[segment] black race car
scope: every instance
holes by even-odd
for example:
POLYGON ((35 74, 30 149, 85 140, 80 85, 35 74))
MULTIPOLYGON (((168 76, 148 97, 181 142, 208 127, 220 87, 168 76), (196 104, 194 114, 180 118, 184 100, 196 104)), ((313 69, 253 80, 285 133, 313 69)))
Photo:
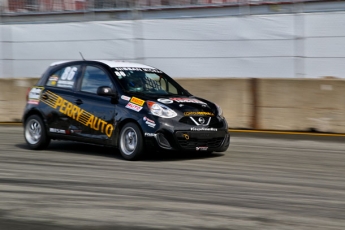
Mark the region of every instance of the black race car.
POLYGON ((134 160, 141 156, 145 151, 165 149, 165 150, 219 152, 226 151, 229 146, 230 140, 227 123, 219 106, 204 99, 193 96, 175 81, 159 69, 140 64, 117 61, 92 61, 83 60, 79 61, 60 62, 51 64, 36 85, 28 91, 27 102, 23 116, 24 132, 25 140, 31 149, 42 149, 48 146, 51 139, 64 139, 117 147, 125 159, 134 160))

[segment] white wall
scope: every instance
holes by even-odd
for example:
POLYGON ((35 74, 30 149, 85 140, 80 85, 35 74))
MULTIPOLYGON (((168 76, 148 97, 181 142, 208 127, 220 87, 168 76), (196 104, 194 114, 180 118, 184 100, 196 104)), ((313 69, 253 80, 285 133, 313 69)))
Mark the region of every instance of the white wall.
POLYGON ((310 13, 297 15, 288 14, 214 18, 197 18, 130 21, 113 21, 43 24, 24 24, 0 25, 1 34, 0 39, 0 77, 4 78, 25 77, 38 77, 51 62, 62 60, 71 60, 80 59, 79 51, 88 59, 120 59, 139 62, 154 66, 161 69, 173 77, 245 77, 286 78, 303 77, 312 78, 326 76, 332 76, 345 78, 345 69, 343 65, 345 58, 345 13, 310 13))

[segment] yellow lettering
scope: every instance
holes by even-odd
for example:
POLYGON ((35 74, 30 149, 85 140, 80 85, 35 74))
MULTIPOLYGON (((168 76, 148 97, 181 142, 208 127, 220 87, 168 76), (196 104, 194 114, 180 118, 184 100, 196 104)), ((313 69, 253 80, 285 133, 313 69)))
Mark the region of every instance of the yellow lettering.
POLYGON ((105 131, 107 136, 110 137, 111 137, 112 133, 114 129, 114 128, 111 124, 107 124, 105 131))
POLYGON ((58 97, 53 108, 55 109, 59 106, 61 106, 64 100, 62 99, 64 98, 58 97))
POLYGON ((76 118, 77 112, 79 108, 77 106, 73 105, 73 107, 71 111, 72 115, 71 117, 76 120, 76 118))
POLYGON ((64 100, 61 106, 59 111, 64 114, 66 114, 66 107, 68 103, 68 101, 64 100))
POLYGON ((102 123, 101 132, 104 133, 104 128, 106 124, 106 122, 102 120, 99 121, 102 123))
POLYGON ((92 129, 93 127, 93 123, 94 117, 92 114, 86 124, 86 126, 89 126, 89 124, 92 129))
POLYGON ((99 130, 99 124, 101 119, 100 119, 97 117, 96 116, 93 122, 93 129, 97 131, 99 130), (96 126, 96 123, 98 123, 98 126, 96 126))
POLYGON ((68 102, 65 113, 70 117, 72 117, 72 110, 73 104, 69 102, 68 102))

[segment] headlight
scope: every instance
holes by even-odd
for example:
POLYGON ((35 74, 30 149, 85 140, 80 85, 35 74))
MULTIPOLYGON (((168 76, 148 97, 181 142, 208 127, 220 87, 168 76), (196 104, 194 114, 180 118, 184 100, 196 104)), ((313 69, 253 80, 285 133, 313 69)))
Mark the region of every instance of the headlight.
POLYGON ((178 115, 177 114, 177 113, 168 107, 162 104, 155 102, 151 101, 147 101, 147 104, 152 114, 163 118, 172 118, 178 115))
POLYGON ((223 111, 220 106, 216 104, 217 109, 218 111, 218 115, 222 117, 223 117, 223 111))

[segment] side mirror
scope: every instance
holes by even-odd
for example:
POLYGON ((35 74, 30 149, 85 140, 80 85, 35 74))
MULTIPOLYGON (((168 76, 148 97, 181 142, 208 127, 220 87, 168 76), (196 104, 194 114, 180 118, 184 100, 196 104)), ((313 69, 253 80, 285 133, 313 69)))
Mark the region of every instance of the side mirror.
POLYGON ((107 86, 102 86, 98 87, 97 91, 97 95, 104 96, 109 96, 113 97, 117 95, 116 94, 113 90, 113 89, 107 86))

